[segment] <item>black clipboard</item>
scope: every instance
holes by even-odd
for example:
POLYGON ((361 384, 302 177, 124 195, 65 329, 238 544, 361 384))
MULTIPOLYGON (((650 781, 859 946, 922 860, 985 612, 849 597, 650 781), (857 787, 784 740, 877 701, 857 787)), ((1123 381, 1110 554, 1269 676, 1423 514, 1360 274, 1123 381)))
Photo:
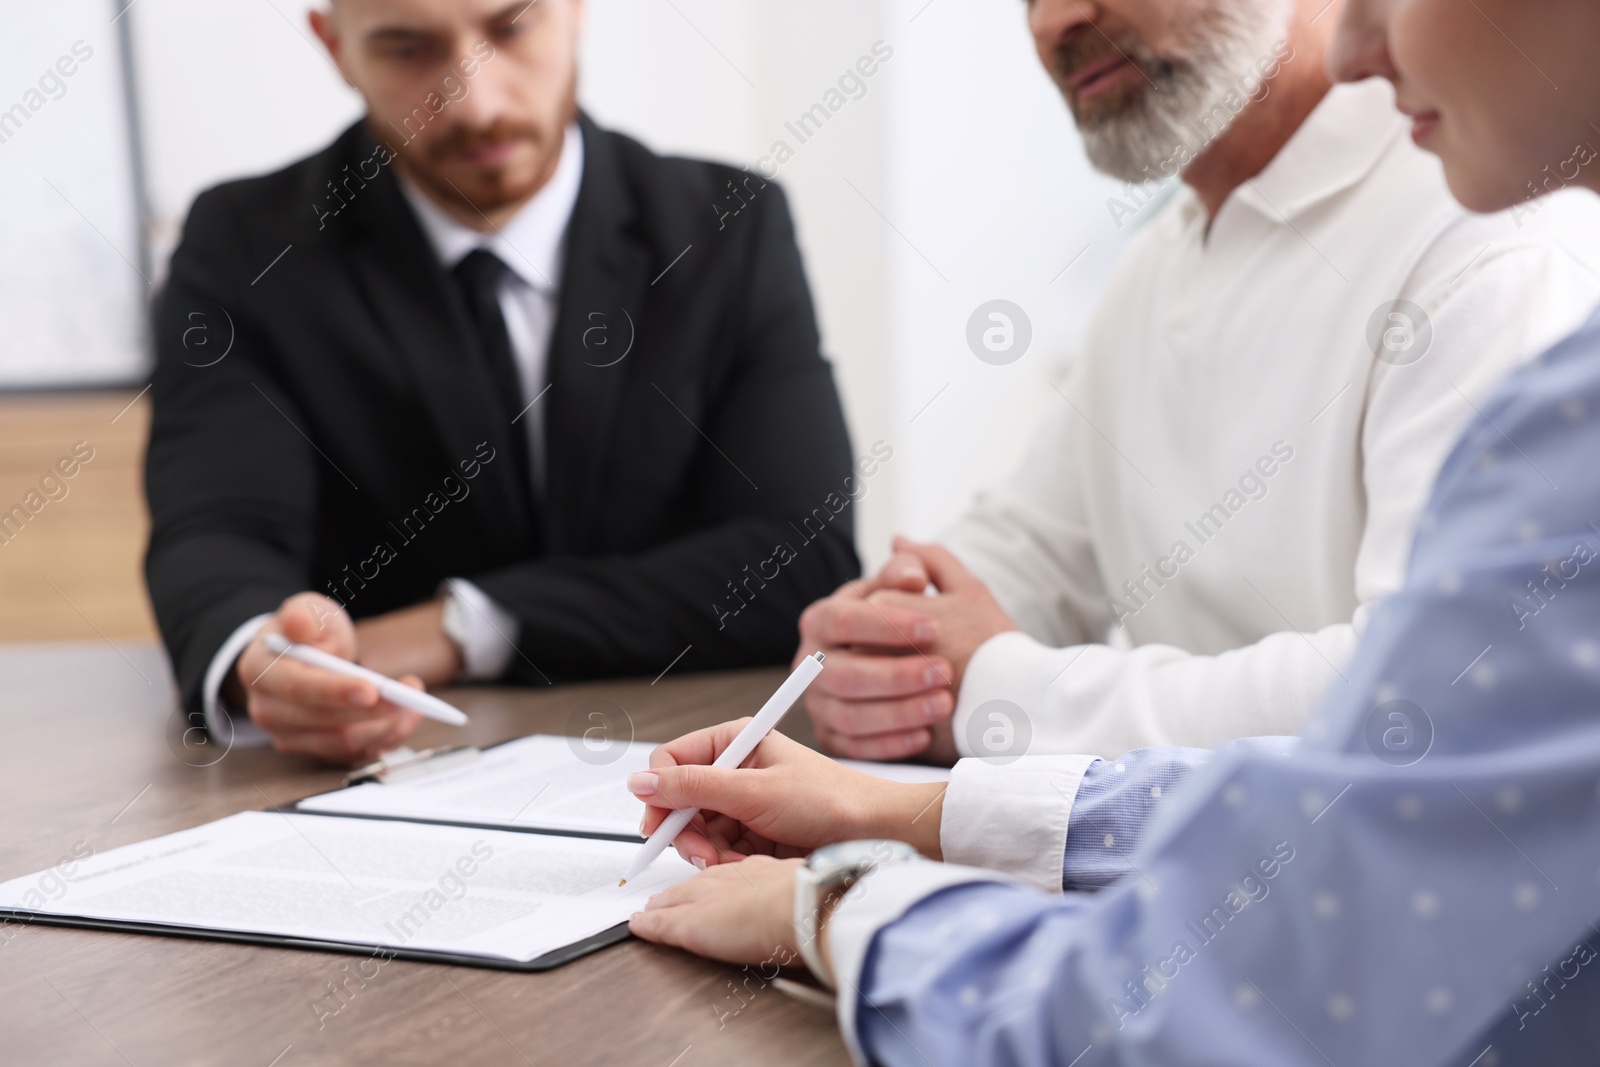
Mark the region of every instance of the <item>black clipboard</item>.
POLYGON ((389 959, 400 959, 530 973, 547 971, 631 937, 627 923, 620 923, 589 937, 546 953, 529 961, 430 950, 397 948, 375 943, 343 942, 184 925, 115 920, 4 908, 0 908, 0 920, 29 924, 246 944, 279 948, 364 956, 381 955, 389 959))
MULTIPOLYGON (((0 921, 233 943, 364 956, 380 954, 387 958, 530 973, 547 971, 632 937, 626 921, 527 961, 434 950, 399 948, 378 943, 346 942, 189 925, 118 920, 0 907, 0 921)), ((273 805, 253 810, 269 813, 403 823, 641 844, 646 840, 638 836, 402 816, 324 812, 299 809, 301 797, 287 806, 273 805)), ((483 750, 487 751, 509 742, 500 742, 483 750)), ((344 789, 360 783, 347 781, 344 789)), ((331 790, 307 795, 320 796, 331 790)))

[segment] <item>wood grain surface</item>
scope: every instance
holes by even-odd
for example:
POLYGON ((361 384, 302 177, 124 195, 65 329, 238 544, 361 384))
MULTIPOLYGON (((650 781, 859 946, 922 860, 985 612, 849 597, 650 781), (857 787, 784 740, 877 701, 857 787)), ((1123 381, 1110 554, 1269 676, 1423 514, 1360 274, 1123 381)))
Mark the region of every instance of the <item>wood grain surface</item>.
MULTIPOLYGON (((724 1064, 838 1064, 848 1062, 831 1013, 792 1000, 751 973, 631 940, 548 973, 531 975, 394 960, 360 967, 367 957, 13 924, 0 929, 0 1064, 301 1067, 309 1065, 627 1065, 631 1067, 701 1067, 724 1064), (346 990, 337 1014, 318 1013, 311 1004, 329 994, 329 982, 346 990)), ((0 645, 0 880, 42 871, 85 846, 99 852, 250 809, 266 808, 338 786, 341 772, 261 750, 185 747, 164 655, 150 643, 0 645)), ((597 710, 611 715, 619 734, 654 741, 753 712, 784 677, 779 669, 525 690, 466 688, 445 694, 474 719, 465 732, 426 722, 413 744, 492 743, 532 732, 580 734, 597 710)), ((784 723, 786 732, 811 740, 799 710, 784 723)))

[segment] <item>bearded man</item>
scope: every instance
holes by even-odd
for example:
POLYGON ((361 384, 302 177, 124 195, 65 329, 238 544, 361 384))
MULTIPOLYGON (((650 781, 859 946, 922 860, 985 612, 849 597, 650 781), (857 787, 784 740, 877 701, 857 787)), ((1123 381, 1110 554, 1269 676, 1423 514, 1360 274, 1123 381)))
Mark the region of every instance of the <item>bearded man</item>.
POLYGON ((418 720, 365 683, 272 654, 263 639, 274 632, 420 685, 479 679, 540 686, 564 679, 783 662, 802 607, 857 572, 849 504, 860 490, 783 195, 777 187, 730 167, 658 156, 580 115, 575 102, 582 0, 338 0, 310 23, 368 110, 331 147, 276 174, 221 186, 196 200, 158 306, 154 414, 146 481, 153 524, 146 579, 190 719, 220 746, 252 740, 331 761, 362 760, 401 744, 418 720), (765 571, 760 592, 732 618, 715 607, 752 567, 765 571))
MULTIPOLYGON (((1025 752, 1114 756, 1148 745, 1211 746, 1230 738, 1293 733, 1342 670, 1370 613, 1401 583, 1418 514, 1448 447, 1469 424, 1495 433, 1475 408, 1482 394, 1516 364, 1576 327, 1600 295, 1595 274, 1562 246, 1581 247, 1597 223, 1588 203, 1555 204, 1488 217, 1468 216, 1450 197, 1437 162, 1412 144, 1382 80, 1332 88, 1323 64, 1339 7, 1324 0, 1030 0, 1026 11, 1039 56, 1066 99, 1095 167, 1128 183, 1109 207, 1119 223, 1140 225, 1117 266, 1078 356, 1025 460, 933 545, 905 544, 874 579, 849 584, 802 615, 802 654, 825 649, 829 668, 806 697, 821 738, 836 753, 877 758, 999 756, 961 762, 944 805, 945 856, 1010 869, 993 840, 1047 867, 1058 862, 1078 776, 1058 760, 1023 789, 1025 752), (1002 826, 1039 828, 1032 836, 991 832, 1002 826), (1008 779, 991 796, 982 776, 1008 779)), ((1459 685, 1493 685, 1492 672, 1472 669, 1480 648, 1461 649, 1459 685)), ((1399 705, 1376 732, 1424 727, 1399 705)), ((1039 869, 1041 884, 1059 884, 1059 870, 1039 869)))

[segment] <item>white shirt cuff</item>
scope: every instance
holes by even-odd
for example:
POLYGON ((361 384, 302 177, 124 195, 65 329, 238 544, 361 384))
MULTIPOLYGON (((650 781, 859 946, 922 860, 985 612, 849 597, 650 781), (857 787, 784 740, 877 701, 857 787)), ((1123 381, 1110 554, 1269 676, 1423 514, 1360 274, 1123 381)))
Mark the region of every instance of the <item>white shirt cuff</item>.
POLYGON ((1015 759, 963 759, 955 763, 943 804, 940 831, 941 851, 946 862, 1002 871, 1034 887, 1058 894, 1062 891, 1064 855, 1071 809, 1085 770, 1098 758, 1091 755, 1025 756, 1015 759))
POLYGON ((263 613, 248 620, 233 631, 214 656, 207 670, 202 687, 205 726, 211 737, 218 740, 229 739, 230 746, 260 746, 270 743, 270 736, 244 714, 236 716, 221 702, 221 689, 237 658, 272 617, 271 613, 263 613))
POLYGON ((838 995, 836 1002, 841 1033, 855 1064, 867 1064, 858 1040, 855 1015, 860 995, 861 972, 873 940, 879 930, 900 918, 917 903, 941 889, 961 884, 1009 881, 998 873, 945 863, 913 862, 880 865, 851 887, 829 917, 826 932, 838 995))
POLYGON ((503 674, 516 650, 515 641, 520 628, 519 620, 470 581, 453 577, 442 583, 439 591, 450 598, 444 610, 455 613, 456 625, 446 629, 459 646, 463 663, 463 678, 476 681, 495 680, 503 674))

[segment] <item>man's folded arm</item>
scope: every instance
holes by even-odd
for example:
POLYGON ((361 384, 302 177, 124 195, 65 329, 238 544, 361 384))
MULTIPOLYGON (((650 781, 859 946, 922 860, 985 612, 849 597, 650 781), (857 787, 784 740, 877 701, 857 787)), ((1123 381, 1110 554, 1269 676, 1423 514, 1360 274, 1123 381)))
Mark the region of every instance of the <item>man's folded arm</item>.
POLYGON ((519 620, 518 654, 512 657, 508 677, 537 684, 547 677, 658 673, 683 653, 682 666, 700 669, 784 662, 792 655, 800 611, 860 572, 853 541, 855 502, 877 488, 863 469, 874 471, 893 454, 892 447, 875 449, 854 462, 831 367, 822 356, 813 309, 785 201, 777 185, 768 185, 728 227, 726 238, 750 243, 732 362, 717 382, 655 380, 663 407, 671 403, 692 414, 703 443, 683 487, 683 510, 696 528, 667 543, 628 555, 539 559, 488 573, 463 575, 519 620))
POLYGON ((184 243, 174 255, 169 279, 155 306, 156 363, 151 382, 152 423, 144 479, 153 524, 144 568, 158 625, 173 661, 185 711, 198 722, 204 716, 204 683, 215 654, 242 624, 307 587, 321 459, 296 427, 305 423, 291 395, 277 383, 260 358, 265 344, 252 327, 252 304, 238 266, 249 255, 244 236, 232 226, 222 196, 208 192, 197 200, 186 225, 184 243))
POLYGON ((982 645, 968 665, 953 718, 954 738, 965 755, 972 718, 983 716, 985 703, 1006 700, 1027 715, 1034 752, 1083 752, 1106 757, 1147 746, 1213 747, 1235 737, 1293 735, 1339 672, 1359 641, 1356 626, 1342 623, 1314 633, 1275 633, 1249 646, 1212 656, 1196 655, 1170 645, 1148 644, 1128 651, 1102 644, 1053 649, 1018 631, 999 635, 982 645))
POLYGON ((712 669, 784 662, 794 651, 796 621, 803 608, 858 572, 849 530, 828 529, 807 542, 786 522, 764 519, 735 521, 637 554, 547 558, 471 576, 470 581, 517 621, 514 652, 509 659, 507 678, 530 684, 610 674, 654 674, 666 670, 682 654, 685 669, 712 669), (789 563, 778 564, 775 548, 792 547, 789 563))
MULTIPOLYGON (((1029 712, 1036 751, 1083 752, 1107 756, 1150 745, 1212 746, 1231 738, 1294 733, 1330 685, 1338 683, 1371 608, 1402 585, 1415 525, 1446 453, 1483 398, 1506 374, 1574 327, 1592 302, 1597 281, 1555 241, 1513 234, 1484 247, 1505 220, 1470 219, 1437 243, 1414 269, 1404 292, 1425 307, 1431 323, 1431 344, 1422 358, 1405 366, 1378 366, 1369 382, 1361 453, 1367 512, 1352 579, 1357 605, 1351 619, 1304 631, 1289 628, 1216 656, 1197 655, 1171 645, 1145 644, 1128 651, 1105 643, 1053 647, 1030 629, 995 636, 975 653, 964 679, 953 726, 958 747, 965 743, 967 719, 987 700, 1008 699, 1029 712)), ((966 522, 951 532, 958 555, 982 577, 1002 565, 985 557, 982 527, 966 522)), ((1082 612, 1081 578, 1063 586, 1065 570, 1044 566, 1042 555, 1032 566, 1037 582, 1082 612)), ((1075 518, 1060 506, 1033 518, 1036 536, 1072 531, 1075 518)), ((1021 502, 1002 496, 1012 520, 1027 517, 1021 502)), ((1044 603, 1045 592, 1034 591, 1030 603, 1044 603)), ((1241 583, 1241 597, 1259 596, 1241 583)))

